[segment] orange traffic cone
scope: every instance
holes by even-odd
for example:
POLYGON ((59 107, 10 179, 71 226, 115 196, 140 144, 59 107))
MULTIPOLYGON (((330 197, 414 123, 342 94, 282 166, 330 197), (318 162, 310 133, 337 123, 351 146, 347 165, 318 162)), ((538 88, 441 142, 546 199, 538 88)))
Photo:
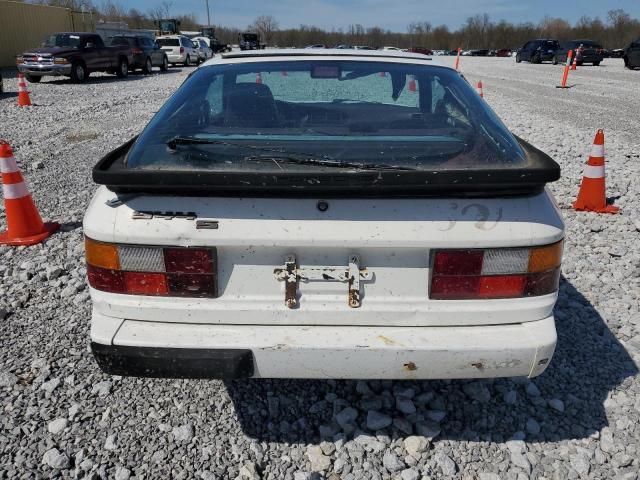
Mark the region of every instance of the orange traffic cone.
POLYGON ((577 50, 573 58, 573 62, 572 62, 570 70, 577 70, 577 50))
POLYGON ((574 209, 580 211, 591 211, 599 213, 610 213, 614 214, 619 212, 619 208, 611 205, 607 205, 606 197, 605 170, 604 133, 602 129, 599 129, 596 134, 585 169, 577 200, 573 204, 574 209))
POLYGON ((29 93, 26 88, 26 82, 23 74, 19 72, 18 77, 18 106, 31 106, 32 104, 30 98, 29 93))
POLYGON ((483 86, 482 81, 478 81, 477 84, 476 89, 477 87, 477 91, 480 97, 483 98, 483 86))
POLYGON ((256 75, 256 83, 258 84, 262 84, 262 79, 261 74, 259 71, 256 75))
POLYGON ((60 226, 56 223, 43 223, 14 158, 10 145, 5 140, 0 140, 0 171, 2 175, 2 185, 8 230, 0 232, 0 245, 23 246, 33 245, 41 242, 55 232, 60 226))
POLYGON ((409 76, 408 91, 411 92, 416 92, 417 90, 416 82, 415 80, 415 76, 411 75, 409 76))

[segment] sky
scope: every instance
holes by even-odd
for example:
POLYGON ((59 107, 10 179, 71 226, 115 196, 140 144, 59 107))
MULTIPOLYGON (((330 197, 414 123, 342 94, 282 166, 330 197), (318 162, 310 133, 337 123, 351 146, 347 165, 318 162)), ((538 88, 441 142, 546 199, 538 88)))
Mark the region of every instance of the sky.
MULTIPOLYGON (((488 13, 493 21, 504 19, 514 23, 529 21, 536 23, 546 15, 564 18, 573 23, 583 15, 605 19, 608 10, 622 8, 634 17, 640 18, 640 0, 423 0, 208 0, 212 24, 244 28, 260 15, 271 15, 276 18, 281 28, 296 27, 302 24, 313 25, 330 30, 334 28, 345 28, 350 24, 360 23, 366 27, 375 25, 395 31, 405 32, 409 23, 417 21, 427 21, 434 25, 445 24, 454 29, 463 24, 467 17, 479 13, 488 13)), ((199 21, 206 25, 206 13, 205 0, 173 0, 171 14, 195 13, 199 21)), ((161 0, 127 0, 121 4, 144 11, 159 4, 161 0)))

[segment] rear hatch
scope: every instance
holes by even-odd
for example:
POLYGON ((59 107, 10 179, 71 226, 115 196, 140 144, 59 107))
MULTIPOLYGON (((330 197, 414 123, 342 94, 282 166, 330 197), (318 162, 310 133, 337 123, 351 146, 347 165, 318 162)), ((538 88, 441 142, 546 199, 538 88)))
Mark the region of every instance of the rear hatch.
POLYGON ((538 320, 550 315, 557 295, 552 294, 522 299, 478 300, 431 300, 428 296, 433 249, 453 248, 525 247, 555 243, 563 237, 563 221, 547 191, 524 197, 485 199, 347 199, 235 198, 157 196, 123 196, 120 202, 106 187, 100 187, 85 217, 84 231, 87 237, 104 242, 152 246, 211 247, 216 251, 217 298, 180 298, 114 294, 92 290, 94 307, 103 314, 128 319, 194 323, 239 324, 352 325, 451 325, 496 324, 538 320), (286 280, 287 263, 292 261, 302 273, 297 288, 295 309, 287 305, 286 280), (350 267, 360 271, 360 304, 355 308, 350 303, 350 288, 345 276, 350 267))
POLYGON ((165 51, 169 55, 180 55, 180 40, 177 38, 157 38, 156 43, 161 46, 161 50, 165 51))

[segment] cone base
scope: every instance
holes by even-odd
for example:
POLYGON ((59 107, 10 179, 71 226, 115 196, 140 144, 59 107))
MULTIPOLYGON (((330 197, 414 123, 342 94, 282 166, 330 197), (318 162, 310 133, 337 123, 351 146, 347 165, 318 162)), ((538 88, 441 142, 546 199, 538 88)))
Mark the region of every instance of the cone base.
POLYGON ((597 213, 616 214, 620 212, 620 208, 612 205, 607 205, 603 207, 597 208, 590 207, 584 206, 578 206, 575 202, 573 205, 574 210, 579 211, 593 212, 597 213))
POLYGON ((58 223, 45 223, 43 232, 31 236, 19 238, 10 238, 7 231, 0 232, 0 245, 17 246, 31 246, 40 243, 57 231, 60 226, 58 223))

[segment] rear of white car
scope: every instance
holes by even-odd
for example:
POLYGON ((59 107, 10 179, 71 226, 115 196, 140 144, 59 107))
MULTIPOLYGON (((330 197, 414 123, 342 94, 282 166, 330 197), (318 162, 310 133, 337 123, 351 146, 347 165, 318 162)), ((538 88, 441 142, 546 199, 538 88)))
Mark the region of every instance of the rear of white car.
POLYGON ((166 54, 170 64, 183 64, 186 66, 198 63, 198 52, 189 38, 181 35, 164 35, 156 38, 156 42, 166 54))
POLYGON ((93 173, 100 186, 85 216, 87 266, 93 304, 91 339, 95 356, 104 371, 122 375, 222 378, 459 378, 540 375, 551 360, 556 340, 553 309, 557 296, 564 225, 543 180, 557 178, 557 166, 540 151, 501 132, 499 121, 455 72, 409 55, 373 53, 356 57, 338 52, 229 55, 198 70, 136 140, 107 155, 93 173), (498 144, 496 152, 520 152, 523 160, 505 168, 477 169, 468 163, 476 154, 487 155, 498 144), (471 123, 485 121, 486 139, 471 123), (191 124, 182 116, 195 107, 191 124))

